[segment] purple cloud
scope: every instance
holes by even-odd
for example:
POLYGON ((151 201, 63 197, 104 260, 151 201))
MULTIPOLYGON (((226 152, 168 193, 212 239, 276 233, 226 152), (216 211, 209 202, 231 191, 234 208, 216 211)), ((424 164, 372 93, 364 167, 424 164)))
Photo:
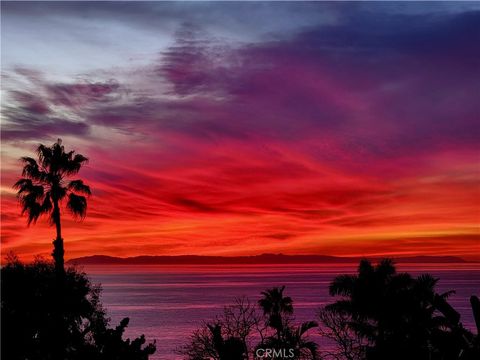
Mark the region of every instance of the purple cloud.
POLYGON ((47 85, 46 88, 47 96, 53 104, 68 107, 75 107, 87 104, 93 102, 98 102, 107 101, 109 95, 115 92, 119 89, 119 83, 112 81, 105 83, 99 83, 101 82, 91 83, 86 82, 84 83, 62 84, 55 84, 47 85))

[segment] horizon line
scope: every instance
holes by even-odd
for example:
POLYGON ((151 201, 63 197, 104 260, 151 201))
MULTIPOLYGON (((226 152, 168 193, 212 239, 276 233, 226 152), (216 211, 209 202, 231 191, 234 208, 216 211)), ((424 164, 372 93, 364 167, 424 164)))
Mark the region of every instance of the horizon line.
POLYGON ((152 264, 152 265, 166 263, 170 265, 175 264, 212 264, 216 263, 225 264, 241 264, 250 263, 254 264, 265 263, 271 264, 278 263, 298 263, 347 262, 357 262, 362 259, 392 259, 393 261, 408 262, 413 262, 422 260, 432 263, 478 263, 478 260, 467 260, 459 256, 445 255, 427 255, 393 256, 378 255, 370 256, 341 256, 317 254, 294 254, 294 255, 279 253, 262 253, 254 255, 225 256, 221 255, 142 255, 123 257, 97 254, 74 258, 67 260, 66 263, 71 264, 102 264, 129 264, 133 265, 152 264))

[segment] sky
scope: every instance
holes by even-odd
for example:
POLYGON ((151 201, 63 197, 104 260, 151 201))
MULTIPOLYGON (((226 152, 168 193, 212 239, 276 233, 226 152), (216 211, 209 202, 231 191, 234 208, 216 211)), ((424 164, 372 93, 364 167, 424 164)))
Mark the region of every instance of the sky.
POLYGON ((28 228, 11 185, 21 176, 20 156, 32 156, 38 143, 51 144, 61 137, 65 146, 90 158, 78 176, 93 188, 85 220, 78 223, 64 209, 62 216, 66 258, 97 254, 117 256, 198 254, 235 256, 267 253, 375 256, 451 255, 480 261, 480 123, 480 3, 471 2, 440 3, 256 2, 120 2, 1 2, 1 143, 2 254, 13 251, 25 260, 50 254, 55 231, 44 218, 28 228))

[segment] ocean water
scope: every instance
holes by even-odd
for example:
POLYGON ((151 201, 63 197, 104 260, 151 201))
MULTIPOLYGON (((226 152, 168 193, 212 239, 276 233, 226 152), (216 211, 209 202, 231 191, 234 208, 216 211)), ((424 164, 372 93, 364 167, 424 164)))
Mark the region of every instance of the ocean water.
MULTIPOLYGON (((190 334, 204 322, 215 318, 222 310, 224 306, 231 304, 236 297, 247 296, 253 301, 258 301, 262 290, 275 286, 286 286, 285 294, 293 298, 296 320, 299 322, 314 319, 318 308, 334 300, 328 294, 328 285, 336 275, 355 272, 356 264, 325 264, 303 265, 239 265, 145 266, 136 265, 128 266, 109 265, 105 266, 87 266, 83 268, 95 283, 101 283, 103 290, 101 299, 114 326, 124 317, 130 317, 130 323, 125 336, 132 337, 144 334, 148 340, 156 340, 157 351, 152 360, 169 360, 180 359, 174 350, 186 342, 190 334)), ((429 273, 440 279, 437 289, 442 292, 454 289, 457 293, 450 298, 450 302, 461 315, 463 324, 467 327, 474 329, 473 317, 469 303, 469 297, 474 294, 480 297, 480 264, 398 264, 398 271, 407 271, 413 274, 429 273)))

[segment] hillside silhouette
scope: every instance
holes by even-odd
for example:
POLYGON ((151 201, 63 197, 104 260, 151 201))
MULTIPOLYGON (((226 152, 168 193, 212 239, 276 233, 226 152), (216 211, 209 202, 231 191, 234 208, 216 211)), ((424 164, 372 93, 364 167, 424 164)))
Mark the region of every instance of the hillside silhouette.
MULTIPOLYGON (((322 255, 295 255, 273 254, 260 254, 262 255, 244 256, 211 256, 191 255, 169 256, 152 256, 118 257, 102 255, 95 255, 76 258, 67 261, 68 264, 85 265, 103 264, 122 265, 165 265, 188 264, 193 265, 197 264, 201 265, 216 264, 314 264, 357 263, 362 259, 359 257, 341 257, 322 255)), ((466 261, 460 257, 448 256, 415 256, 411 257, 405 257, 393 258, 398 263, 465 263, 466 261)), ((381 258, 370 257, 374 261, 381 258)))

